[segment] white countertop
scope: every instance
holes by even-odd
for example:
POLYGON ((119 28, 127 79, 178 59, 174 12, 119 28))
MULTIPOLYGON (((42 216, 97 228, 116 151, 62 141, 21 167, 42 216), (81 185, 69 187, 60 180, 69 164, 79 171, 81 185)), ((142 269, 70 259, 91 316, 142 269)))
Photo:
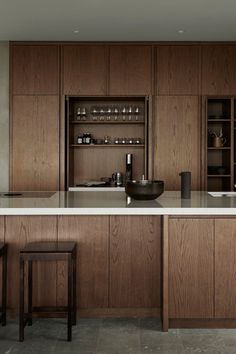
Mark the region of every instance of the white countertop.
POLYGON ((229 198, 225 197, 219 198, 215 198, 207 194, 207 192, 192 192, 192 196, 190 200, 185 200, 180 198, 180 192, 167 191, 154 201, 138 201, 129 199, 124 192, 98 191, 83 191, 81 192, 55 192, 51 197, 40 197, 39 191, 35 196, 26 192, 26 195, 22 197, 0 197, 0 215, 236 215, 236 198, 229 198))

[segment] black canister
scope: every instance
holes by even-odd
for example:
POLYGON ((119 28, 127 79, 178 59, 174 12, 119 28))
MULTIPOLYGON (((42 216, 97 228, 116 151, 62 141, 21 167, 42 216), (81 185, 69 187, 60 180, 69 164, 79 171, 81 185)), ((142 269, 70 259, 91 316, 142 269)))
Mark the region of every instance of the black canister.
POLYGON ((191 172, 187 171, 183 171, 179 174, 181 177, 181 198, 184 199, 190 199, 191 197, 191 172))

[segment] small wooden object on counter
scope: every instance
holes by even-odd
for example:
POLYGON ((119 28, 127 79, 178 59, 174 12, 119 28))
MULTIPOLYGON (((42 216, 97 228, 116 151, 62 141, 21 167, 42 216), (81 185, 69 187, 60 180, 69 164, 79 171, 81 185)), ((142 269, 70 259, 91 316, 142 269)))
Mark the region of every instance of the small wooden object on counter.
POLYGON ((63 315, 63 317, 67 316, 68 320, 67 327, 67 340, 72 341, 72 325, 76 324, 76 242, 31 242, 26 245, 25 248, 20 251, 20 315, 19 340, 24 342, 24 328, 27 324, 31 327, 33 313, 47 313, 56 317, 63 315), (33 307, 32 300, 33 296, 32 277, 32 265, 33 261, 68 261, 68 305, 65 307, 33 307), (24 306, 25 299, 24 298, 24 270, 26 261, 28 264, 28 313, 25 313, 24 306))
POLYGON ((0 243, 0 256, 2 259, 2 302, 0 320, 0 321, 3 327, 4 326, 6 325, 6 307, 7 289, 7 245, 1 242, 0 243))

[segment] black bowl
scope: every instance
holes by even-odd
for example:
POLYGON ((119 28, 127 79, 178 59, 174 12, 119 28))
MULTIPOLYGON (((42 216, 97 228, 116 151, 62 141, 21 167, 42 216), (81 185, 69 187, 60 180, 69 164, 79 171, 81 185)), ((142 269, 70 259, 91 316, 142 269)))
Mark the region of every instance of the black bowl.
POLYGON ((128 196, 137 200, 153 200, 160 196, 164 191, 164 181, 160 181, 156 180, 156 181, 141 180, 139 181, 127 181, 125 188, 125 190, 128 196))

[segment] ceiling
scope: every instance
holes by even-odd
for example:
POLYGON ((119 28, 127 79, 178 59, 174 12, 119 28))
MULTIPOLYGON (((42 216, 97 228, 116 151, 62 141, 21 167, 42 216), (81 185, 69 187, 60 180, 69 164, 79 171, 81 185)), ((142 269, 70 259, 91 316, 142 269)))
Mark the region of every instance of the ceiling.
POLYGON ((24 40, 92 41, 236 41, 236 0, 107 0, 0 0, 0 40, 24 40), (179 33, 178 30, 184 30, 184 33, 179 33))

